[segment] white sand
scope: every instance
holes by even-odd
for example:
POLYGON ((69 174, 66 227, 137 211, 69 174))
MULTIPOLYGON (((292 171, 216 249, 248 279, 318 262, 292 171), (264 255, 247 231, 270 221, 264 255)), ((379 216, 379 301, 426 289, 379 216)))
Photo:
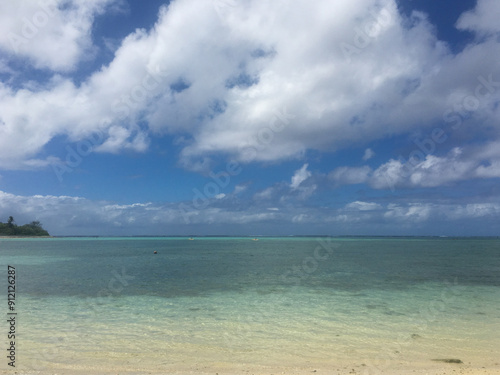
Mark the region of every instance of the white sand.
POLYGON ((108 369, 97 366, 87 367, 70 365, 66 366, 62 365, 50 370, 32 371, 26 371, 14 369, 10 370, 0 370, 0 375, 117 375, 144 375, 148 374, 191 375, 282 375, 342 375, 346 374, 373 375, 383 374, 390 375, 475 375, 500 375, 500 364, 490 368, 480 367, 475 367, 465 364, 422 363, 411 366, 400 364, 396 364, 386 369, 379 370, 360 365, 354 366, 343 365, 323 368, 312 365, 307 367, 293 368, 287 366, 277 367, 264 367, 242 366, 238 368, 227 368, 223 365, 215 366, 192 365, 178 366, 166 366, 161 369, 148 369, 146 363, 144 370, 121 368, 108 369))

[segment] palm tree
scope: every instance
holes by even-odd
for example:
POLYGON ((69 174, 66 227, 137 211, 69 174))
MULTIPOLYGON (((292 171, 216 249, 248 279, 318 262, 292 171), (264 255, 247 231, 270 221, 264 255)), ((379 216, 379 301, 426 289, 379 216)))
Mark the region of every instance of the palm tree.
POLYGON ((41 228, 42 226, 40 221, 33 221, 28 225, 34 228, 41 228))

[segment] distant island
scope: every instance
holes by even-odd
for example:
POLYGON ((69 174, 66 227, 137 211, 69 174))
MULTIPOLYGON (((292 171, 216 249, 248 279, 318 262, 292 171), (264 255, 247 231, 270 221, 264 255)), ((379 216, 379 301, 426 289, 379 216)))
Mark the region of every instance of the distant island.
POLYGON ((44 236, 50 236, 48 232, 45 229, 44 230, 40 221, 32 221, 31 223, 20 226, 16 225, 14 219, 11 215, 6 223, 0 222, 0 236, 17 236, 21 237, 26 236, 37 236, 35 237, 44 236))

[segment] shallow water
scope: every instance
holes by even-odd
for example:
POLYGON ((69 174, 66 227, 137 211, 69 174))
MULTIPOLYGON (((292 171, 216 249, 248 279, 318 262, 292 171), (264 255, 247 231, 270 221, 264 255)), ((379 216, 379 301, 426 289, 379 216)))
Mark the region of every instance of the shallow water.
MULTIPOLYGON (((197 238, 191 241, 186 238, 59 238, 39 240, 0 239, 1 272, 6 276, 8 264, 16 267, 17 363, 20 369, 129 369, 159 371, 180 368, 240 369, 246 366, 335 366, 346 363, 380 371, 402 363, 425 363, 437 358, 456 358, 478 366, 491 366, 498 362, 497 349, 500 343, 500 240, 491 239, 355 238, 340 239, 302 238, 260 238, 258 242, 247 238, 197 238)), ((7 314, 6 290, 2 304, 7 314)), ((7 360, 3 360, 0 369, 8 369, 7 360)), ((7 349, 6 333, 2 339, 7 349)))

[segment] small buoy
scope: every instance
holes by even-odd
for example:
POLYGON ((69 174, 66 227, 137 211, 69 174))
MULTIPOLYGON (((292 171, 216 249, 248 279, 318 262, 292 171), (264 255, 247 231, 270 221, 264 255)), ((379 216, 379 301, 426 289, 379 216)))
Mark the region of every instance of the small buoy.
POLYGON ((157 251, 154 251, 154 254, 157 254, 157 251))

